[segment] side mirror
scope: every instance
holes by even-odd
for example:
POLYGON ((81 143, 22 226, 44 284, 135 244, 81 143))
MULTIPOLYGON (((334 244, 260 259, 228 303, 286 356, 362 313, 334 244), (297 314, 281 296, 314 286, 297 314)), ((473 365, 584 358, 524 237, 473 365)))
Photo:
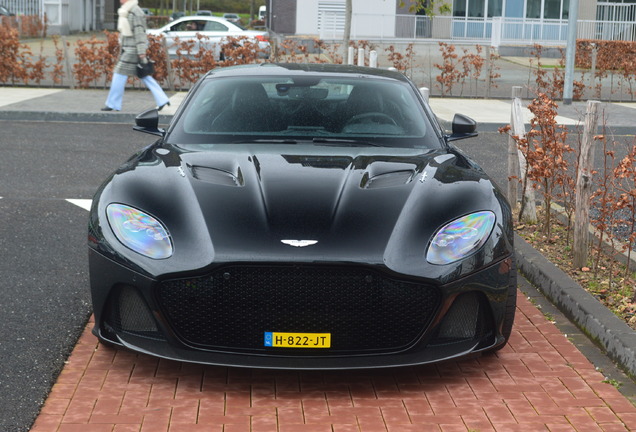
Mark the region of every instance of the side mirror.
POLYGON ((452 134, 445 136, 447 142, 468 138, 477 136, 478 134, 476 131, 477 125, 476 121, 469 117, 461 114, 455 114, 452 123, 452 134))
POLYGON ((164 136, 165 130, 158 127, 159 123, 159 114, 158 109, 154 108, 143 112, 137 115, 135 119, 136 126, 133 127, 134 130, 154 135, 160 136, 164 136))

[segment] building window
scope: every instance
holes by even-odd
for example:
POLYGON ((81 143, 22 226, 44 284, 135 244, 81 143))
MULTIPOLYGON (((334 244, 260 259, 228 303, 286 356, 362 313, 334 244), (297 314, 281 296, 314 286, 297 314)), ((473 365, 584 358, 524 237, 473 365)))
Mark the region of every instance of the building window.
MULTIPOLYGON (((485 16, 489 18, 503 16, 521 17, 523 3, 515 0, 453 0, 453 16, 459 18, 480 18, 485 16)), ((526 0, 525 11, 525 17, 532 19, 567 19, 569 15, 569 0, 526 0)))
POLYGON ((458 17, 464 17, 477 18, 502 16, 503 0, 454 0, 453 5, 453 16, 458 17))
POLYGON ((526 18, 535 19, 543 18, 546 19, 567 19, 569 15, 569 0, 527 0, 526 14, 526 18))
POLYGON ((526 18, 535 19, 539 19, 541 16, 541 0, 527 0, 526 14, 526 18))
POLYGON ((453 5, 453 16, 458 17, 465 17, 466 15, 466 6, 467 0, 454 0, 453 5))
POLYGON ((489 0, 488 3, 488 12, 487 16, 490 18, 495 17, 499 17, 503 16, 503 1, 501 0, 495 1, 497 0, 489 0))
POLYGON ((545 0, 543 18, 548 19, 561 19, 561 0, 545 0))

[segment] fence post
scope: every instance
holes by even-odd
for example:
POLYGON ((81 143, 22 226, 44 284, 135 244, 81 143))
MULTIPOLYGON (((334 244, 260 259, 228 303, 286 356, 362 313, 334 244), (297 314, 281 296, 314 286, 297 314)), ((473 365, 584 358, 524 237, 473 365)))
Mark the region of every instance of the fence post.
MULTIPOLYGON (((512 177, 520 177, 519 163, 517 153, 518 151, 516 142, 510 134, 508 137, 508 173, 507 198, 513 208, 516 208, 518 197, 517 191, 518 187, 518 181, 512 177)), ((519 118, 519 113, 515 109, 515 101, 520 97, 521 91, 521 86, 513 86, 512 90, 511 119, 512 135, 520 136, 518 132, 520 127, 523 128, 523 117, 519 118)), ((525 136, 525 129, 523 133, 525 136)))
POLYGON ((365 62, 365 49, 363 48, 358 48, 358 56, 357 65, 360 66, 364 66, 365 62))
POLYGON ((165 55, 166 71, 167 75, 168 87, 170 91, 174 91, 174 83, 171 62, 168 49, 167 41, 165 37, 162 37, 162 41, 164 50, 163 50, 165 55))
POLYGON ((591 61, 590 82, 590 88, 594 89, 594 85, 596 73, 597 57, 598 50, 597 49, 597 44, 595 43, 591 43, 592 50, 591 57, 591 61))
POLYGON ((63 51, 65 62, 67 73, 69 77, 70 81, 69 85, 70 89, 74 89, 75 87, 74 77, 73 70, 71 64, 71 60, 68 53, 67 41, 65 37, 66 36, 61 36, 63 51))
POLYGON ((373 68, 377 68, 378 65, 377 60, 377 51, 373 50, 371 50, 369 56, 369 66, 373 68))
MULTIPOLYGON (((486 87, 485 98, 490 98, 491 87, 492 83, 492 71, 491 50, 492 46, 486 46, 486 53, 485 51, 487 70, 486 69, 487 76, 487 80, 486 87)), ((513 89, 513 98, 515 97, 514 94, 514 86, 513 89)))
POLYGON ((347 64, 349 65, 353 65, 354 63, 355 51, 354 47, 350 46, 347 51, 348 54, 347 59, 347 64))
POLYGON ((579 166, 575 188, 575 197, 574 248, 574 257, 573 264, 574 268, 582 268, 587 264, 589 237, 588 229, 589 223, 589 203, 592 190, 592 180, 594 160, 593 143, 597 128, 598 122, 598 109, 599 101, 588 101, 586 115, 584 132, 581 147, 579 166))
POLYGON ((491 42, 491 46, 495 48, 499 47, 501 43, 502 35, 503 20, 502 17, 493 17, 492 19, 491 42))

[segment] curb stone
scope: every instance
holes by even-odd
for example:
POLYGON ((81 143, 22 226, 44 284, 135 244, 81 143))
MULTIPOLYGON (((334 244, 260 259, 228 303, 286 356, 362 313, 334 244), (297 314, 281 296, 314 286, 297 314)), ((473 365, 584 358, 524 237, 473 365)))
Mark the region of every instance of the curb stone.
MULTIPOLYGON (((0 110, 0 120, 29 121, 56 122, 77 122, 100 123, 125 123, 134 125, 136 116, 140 113, 90 113, 92 112, 80 113, 43 111, 16 111, 0 110)), ((173 115, 159 115, 159 121, 160 125, 167 125, 172 119, 173 115)))
POLYGON ((615 315, 568 275, 549 261, 522 238, 515 233, 515 248, 518 270, 561 310, 565 315, 606 352, 608 356, 629 374, 632 378, 636 377, 636 331, 632 330, 628 325, 615 315))

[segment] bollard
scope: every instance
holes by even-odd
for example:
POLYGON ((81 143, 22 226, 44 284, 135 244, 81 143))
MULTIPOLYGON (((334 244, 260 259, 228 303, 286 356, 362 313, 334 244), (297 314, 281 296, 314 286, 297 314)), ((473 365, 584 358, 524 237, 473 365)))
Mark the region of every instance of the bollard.
POLYGON ((377 56, 377 51, 373 50, 371 50, 369 56, 369 66, 373 68, 377 68, 378 67, 377 56))
POLYGON ((348 54, 347 63, 348 65, 352 65, 354 64, 354 60, 355 54, 354 47, 348 47, 348 54))
POLYGON ((430 96, 430 92, 429 88, 425 87, 420 87, 422 88, 419 88, 420 93, 424 99, 426 103, 429 103, 430 96))

